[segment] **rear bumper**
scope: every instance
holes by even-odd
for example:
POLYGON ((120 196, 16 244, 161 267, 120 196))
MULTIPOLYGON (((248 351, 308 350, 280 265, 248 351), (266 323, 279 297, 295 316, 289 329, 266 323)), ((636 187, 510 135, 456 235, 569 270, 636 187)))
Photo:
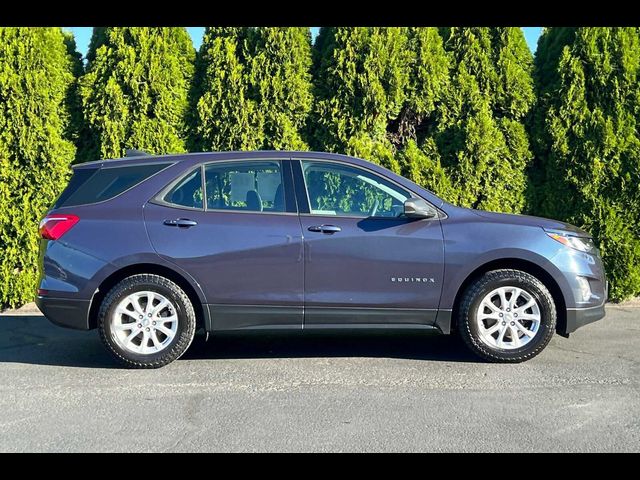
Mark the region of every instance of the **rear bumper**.
POLYGON ((601 319, 606 315, 604 301, 601 305, 588 308, 581 308, 567 309, 566 318, 566 324, 565 331, 560 333, 567 335, 573 332, 579 328, 586 325, 601 319))
POLYGON ((89 330, 89 318, 90 301, 64 298, 56 298, 37 296, 35 302, 46 318, 55 324, 63 327, 84 330, 89 330))

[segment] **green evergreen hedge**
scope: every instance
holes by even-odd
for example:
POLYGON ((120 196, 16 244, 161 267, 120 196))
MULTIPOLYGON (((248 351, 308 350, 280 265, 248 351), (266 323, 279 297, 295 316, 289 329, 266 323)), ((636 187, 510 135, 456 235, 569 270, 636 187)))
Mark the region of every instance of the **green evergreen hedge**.
POLYGON ((546 31, 539 42, 542 54, 536 61, 539 100, 532 127, 532 137, 535 141, 538 161, 532 189, 536 194, 533 211, 554 218, 565 220, 580 226, 593 234, 601 250, 611 285, 610 295, 614 299, 622 299, 640 293, 640 122, 640 37, 638 28, 557 28, 546 31))
POLYGON ((185 28, 173 27, 104 27, 95 29, 90 46, 86 72, 80 79, 80 94, 84 124, 87 128, 78 153, 79 161, 87 161, 98 158, 115 158, 123 156, 127 148, 141 149, 156 154, 186 151, 188 99, 189 86, 193 75, 195 52, 189 35, 185 28))
POLYGON ((191 145, 195 150, 308 149, 304 133, 312 103, 311 82, 311 36, 308 28, 292 27, 255 28, 243 27, 208 27, 205 32, 198 58, 192 90, 192 106, 191 145))
POLYGON ((36 286, 39 237, 38 223, 47 208, 65 186, 70 172, 69 166, 74 159, 75 147, 69 139, 71 132, 68 102, 72 94, 74 79, 74 59, 67 48, 74 48, 59 28, 14 28, 0 27, 0 306, 17 306, 34 299, 36 286))
POLYGON ((353 154, 378 163, 404 175, 458 205, 498 211, 549 216, 574 223, 593 233, 603 252, 614 301, 640 294, 640 141, 638 130, 640 111, 640 30, 636 28, 548 28, 543 32, 534 61, 520 28, 323 27, 313 45, 308 27, 208 27, 197 54, 184 27, 96 27, 84 66, 71 36, 57 28, 0 28, 0 307, 17 306, 32 299, 35 291, 39 218, 65 185, 71 162, 120 157, 126 148, 141 148, 153 153, 241 149, 313 149, 353 154))

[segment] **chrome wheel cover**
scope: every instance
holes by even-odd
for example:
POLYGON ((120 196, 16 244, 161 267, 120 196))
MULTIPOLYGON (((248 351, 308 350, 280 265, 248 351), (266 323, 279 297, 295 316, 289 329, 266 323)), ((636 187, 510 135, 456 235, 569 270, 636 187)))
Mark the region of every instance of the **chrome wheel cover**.
POLYGON ((515 286, 505 286, 493 290, 482 299, 476 313, 476 319, 480 340, 490 347, 506 350, 518 349, 528 344, 535 337, 539 330, 541 322, 540 307, 534 297, 527 291, 515 286))
POLYGON ((129 295, 118 304, 110 320, 113 338, 121 348, 133 353, 147 355, 160 352, 169 346, 177 333, 178 319, 176 308, 167 298, 157 292, 147 291, 141 291, 129 295))

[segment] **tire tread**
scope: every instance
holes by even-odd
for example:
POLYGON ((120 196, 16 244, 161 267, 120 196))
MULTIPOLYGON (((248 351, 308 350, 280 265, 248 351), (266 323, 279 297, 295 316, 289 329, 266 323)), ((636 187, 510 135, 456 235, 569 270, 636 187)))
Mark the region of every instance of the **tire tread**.
POLYGON ((499 269, 487 272, 469 285, 460 302, 459 315, 457 323, 459 331, 465 343, 474 353, 491 362, 502 363, 519 363, 530 359, 538 355, 547 345, 555 333, 557 314, 554 300, 550 292, 540 280, 531 274, 516 269, 499 269), (550 321, 540 326, 546 329, 543 333, 543 339, 530 351, 523 351, 521 355, 509 356, 500 355, 483 343, 473 335, 470 329, 470 322, 469 318, 471 305, 477 297, 489 284, 506 280, 515 280, 525 283, 529 283, 536 287, 551 310, 550 321))
POLYGON ((130 368, 141 369, 151 369, 163 367, 177 359, 188 349, 194 338, 196 326, 196 317, 194 308, 187 294, 174 282, 164 277, 153 274, 136 274, 122 280, 111 289, 105 297, 101 304, 98 315, 98 327, 101 339, 115 358, 121 363, 130 368), (186 309, 185 316, 186 329, 182 333, 177 343, 166 349, 165 354, 148 362, 129 359, 116 349, 108 339, 105 327, 106 315, 113 302, 126 290, 134 286, 155 284, 168 289, 174 294, 180 298, 186 309))

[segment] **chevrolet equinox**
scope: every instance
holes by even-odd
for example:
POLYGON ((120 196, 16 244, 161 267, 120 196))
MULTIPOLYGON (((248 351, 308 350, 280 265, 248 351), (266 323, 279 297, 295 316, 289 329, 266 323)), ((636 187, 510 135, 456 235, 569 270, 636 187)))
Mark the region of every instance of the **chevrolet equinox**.
POLYGON ((76 165, 68 185, 40 224, 40 274, 36 303, 47 318, 58 325, 85 330, 97 328, 107 349, 128 367, 147 368, 162 367, 183 355, 198 329, 214 334, 227 331, 273 330, 308 331, 332 329, 412 329, 447 334, 456 330, 470 349, 488 361, 521 362, 540 354, 555 332, 563 336, 604 316, 607 285, 599 252, 589 234, 567 223, 542 218, 486 212, 456 207, 410 181, 382 167, 360 159, 329 153, 260 151, 150 156, 140 155, 76 165))

